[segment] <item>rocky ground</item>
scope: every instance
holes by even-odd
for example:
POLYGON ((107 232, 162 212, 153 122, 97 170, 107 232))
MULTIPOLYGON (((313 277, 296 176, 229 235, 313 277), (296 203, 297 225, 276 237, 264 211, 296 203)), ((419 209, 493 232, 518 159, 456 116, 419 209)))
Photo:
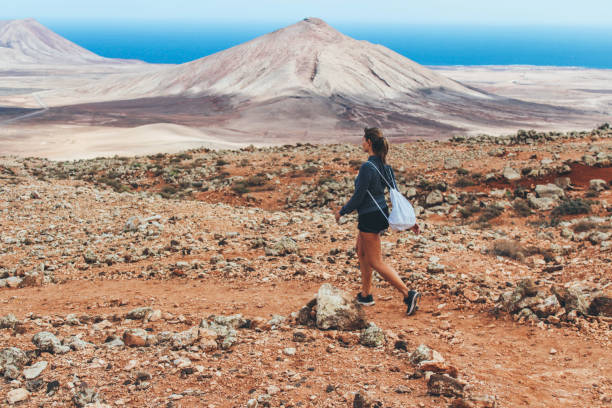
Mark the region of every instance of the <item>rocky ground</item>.
POLYGON ((331 208, 347 200, 364 153, 354 145, 296 145, 234 151, 192 150, 181 154, 109 158, 57 163, 35 158, 0 157, 0 363, 2 404, 29 406, 300 407, 345 406, 366 407, 550 407, 610 407, 612 400, 612 363, 610 357, 612 322, 612 130, 606 124, 592 131, 563 134, 526 131, 500 138, 482 137, 393 145, 390 157, 401 189, 418 211, 423 234, 388 232, 383 238, 384 255, 410 286, 424 293, 418 313, 406 318, 400 297, 383 281, 375 279, 375 306, 362 309, 350 301, 360 286, 354 246, 356 231, 354 214, 335 224, 331 208))

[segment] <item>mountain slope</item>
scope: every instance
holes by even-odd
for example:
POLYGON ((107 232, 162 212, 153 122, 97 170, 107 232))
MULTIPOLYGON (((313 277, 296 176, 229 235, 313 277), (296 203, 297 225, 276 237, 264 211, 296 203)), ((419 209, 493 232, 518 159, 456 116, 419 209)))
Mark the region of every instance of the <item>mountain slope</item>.
POLYGON ((102 57, 66 39, 45 27, 32 18, 23 20, 10 20, 0 21, 0 65, 9 67, 22 64, 48 64, 52 65, 67 64, 95 64, 102 63, 109 64, 124 63, 128 61, 106 58, 102 57))

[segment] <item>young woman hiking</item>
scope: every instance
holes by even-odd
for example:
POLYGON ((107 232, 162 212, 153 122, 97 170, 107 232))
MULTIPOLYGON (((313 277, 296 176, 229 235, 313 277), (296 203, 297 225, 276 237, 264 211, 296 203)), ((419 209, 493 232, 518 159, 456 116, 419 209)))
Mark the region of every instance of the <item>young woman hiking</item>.
MULTIPOLYGON (((420 297, 420 292, 413 290, 409 290, 400 278, 397 272, 383 261, 380 235, 389 227, 388 220, 389 212, 385 197, 385 187, 389 187, 393 183, 394 175, 391 167, 386 164, 386 157, 390 146, 379 128, 366 128, 362 144, 363 149, 369 156, 367 161, 362 164, 355 182, 355 192, 349 201, 339 210, 334 212, 337 223, 342 216, 356 210, 358 211, 358 233, 356 246, 361 274, 362 288, 356 299, 358 303, 368 306, 375 304, 371 291, 373 270, 377 271, 380 275, 403 295, 404 302, 407 306, 407 315, 413 314, 417 309, 417 303, 420 297)), ((411 229, 414 233, 419 234, 420 230, 417 223, 411 229)))

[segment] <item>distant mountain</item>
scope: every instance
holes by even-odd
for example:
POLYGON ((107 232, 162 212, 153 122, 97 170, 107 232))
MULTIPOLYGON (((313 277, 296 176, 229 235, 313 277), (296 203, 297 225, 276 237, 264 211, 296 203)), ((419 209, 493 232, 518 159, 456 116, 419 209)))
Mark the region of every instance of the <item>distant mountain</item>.
POLYGON ((365 125, 377 125, 405 137, 444 136, 467 130, 515 129, 520 126, 536 127, 544 122, 564 121, 575 112, 569 109, 508 99, 465 86, 433 71, 380 45, 354 39, 342 34, 320 19, 308 18, 300 22, 215 54, 181 65, 168 67, 146 73, 108 78, 74 90, 67 90, 45 95, 45 100, 50 106, 82 104, 53 110, 45 116, 66 119, 77 116, 79 121, 91 121, 95 118, 96 123, 129 126, 166 122, 228 130, 240 138, 247 136, 259 141, 263 137, 276 140, 288 134, 306 135, 311 140, 326 140, 332 132, 353 134, 365 125))
POLYGON ((0 65, 6 67, 25 64, 47 64, 52 65, 67 64, 118 64, 133 63, 137 61, 119 60, 102 57, 66 39, 45 27, 32 18, 23 20, 10 20, 0 21, 0 65))
POLYGON ((249 98, 266 99, 281 96, 307 94, 329 97, 336 95, 354 96, 370 99, 395 99, 417 94, 424 89, 444 89, 472 96, 488 98, 485 94, 470 89, 414 62, 387 48, 364 41, 359 41, 342 34, 318 18, 307 18, 301 22, 259 37, 251 41, 194 61, 143 76, 128 82, 116 82, 101 91, 132 98, 156 96, 217 94, 226 95, 238 95, 249 98))

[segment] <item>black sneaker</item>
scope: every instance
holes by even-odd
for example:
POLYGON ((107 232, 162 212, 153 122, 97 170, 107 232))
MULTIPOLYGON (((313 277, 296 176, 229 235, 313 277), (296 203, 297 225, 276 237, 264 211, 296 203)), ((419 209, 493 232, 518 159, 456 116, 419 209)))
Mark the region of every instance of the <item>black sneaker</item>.
POLYGON ((361 294, 361 292, 359 292, 356 298, 357 303, 364 306, 371 306, 375 304, 372 294, 370 294, 364 297, 361 294))
POLYGON ((408 296, 404 298, 404 303, 407 305, 407 309, 406 314, 408 315, 412 315, 418 308, 417 304, 419 299, 421 295, 418 291, 412 290, 410 290, 408 296))

